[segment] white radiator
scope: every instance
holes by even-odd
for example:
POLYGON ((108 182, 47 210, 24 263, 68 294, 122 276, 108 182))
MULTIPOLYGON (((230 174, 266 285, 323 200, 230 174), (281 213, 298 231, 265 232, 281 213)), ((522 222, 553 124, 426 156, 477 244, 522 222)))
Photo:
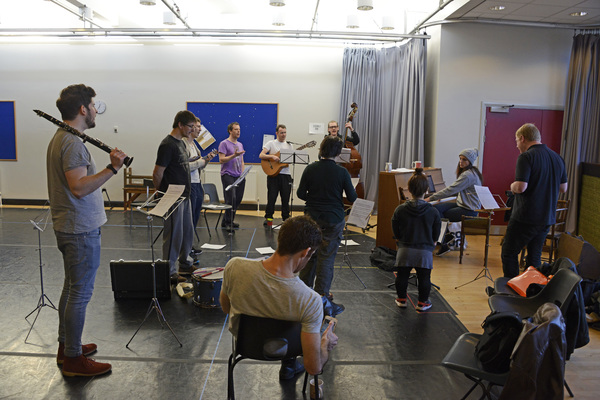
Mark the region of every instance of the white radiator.
MULTIPOLYGON (((246 183, 244 193, 243 202, 251 202, 255 203, 258 202, 257 189, 257 173, 261 166, 253 165, 252 170, 246 175, 246 183)), ((220 166, 208 165, 203 171, 202 183, 213 183, 216 185, 221 201, 224 197, 220 173, 220 166)))

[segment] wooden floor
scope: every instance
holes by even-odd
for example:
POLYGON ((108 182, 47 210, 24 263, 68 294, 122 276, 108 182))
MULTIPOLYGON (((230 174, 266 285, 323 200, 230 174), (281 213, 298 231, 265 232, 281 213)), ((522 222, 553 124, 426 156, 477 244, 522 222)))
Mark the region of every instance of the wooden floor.
MULTIPOLYGON (((463 257, 463 263, 459 265, 459 251, 452 251, 443 256, 434 258, 434 267, 432 273, 432 282, 442 287, 440 292, 457 313, 460 320, 470 332, 482 333, 481 324, 490 311, 487 301, 488 297, 484 290, 491 282, 487 279, 479 279, 458 289, 454 287, 473 280, 482 270, 484 257, 485 236, 468 236, 466 253, 463 257)), ((575 399, 597 399, 600 395, 600 331, 590 329, 590 343, 584 347, 575 350, 566 366, 566 380, 575 395, 575 399)), ((490 247, 488 263, 489 271, 494 279, 503 275, 500 257, 500 244, 501 236, 493 236, 490 240, 490 247)), ((376 228, 365 233, 376 238, 376 228)), ((376 224, 376 216, 371 219, 371 225, 376 224)), ((570 398, 566 392, 565 399, 570 398)))

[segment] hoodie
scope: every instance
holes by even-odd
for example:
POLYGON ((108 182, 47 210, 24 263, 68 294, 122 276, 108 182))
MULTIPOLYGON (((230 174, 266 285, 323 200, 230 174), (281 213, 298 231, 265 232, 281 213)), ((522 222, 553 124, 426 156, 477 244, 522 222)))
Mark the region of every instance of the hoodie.
POLYGON ((394 235, 399 247, 407 247, 417 249, 423 249, 431 251, 435 248, 435 244, 439 236, 441 228, 441 219, 437 210, 430 204, 423 200, 409 200, 397 207, 392 217, 392 228, 394 235))

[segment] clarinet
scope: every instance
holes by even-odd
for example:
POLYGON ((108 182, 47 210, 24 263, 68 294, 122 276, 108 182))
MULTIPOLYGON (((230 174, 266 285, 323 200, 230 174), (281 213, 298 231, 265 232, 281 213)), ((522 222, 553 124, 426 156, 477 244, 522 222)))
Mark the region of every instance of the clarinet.
MULTIPOLYGON (((101 141, 95 138, 89 136, 81 132, 67 124, 49 115, 42 111, 38 110, 33 110, 37 115, 44 118, 65 130, 83 139, 83 143, 88 142, 93 145, 108 153, 109 153, 114 149, 101 141)), ((124 160, 124 166, 129 167, 133 160, 133 157, 126 157, 124 160)))

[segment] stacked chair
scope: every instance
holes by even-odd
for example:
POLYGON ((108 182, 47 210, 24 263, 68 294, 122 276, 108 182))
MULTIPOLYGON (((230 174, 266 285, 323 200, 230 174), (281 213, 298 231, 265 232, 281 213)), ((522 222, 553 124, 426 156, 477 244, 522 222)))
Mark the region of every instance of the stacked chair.
POLYGON ((482 335, 471 333, 465 333, 459 337, 442 362, 444 367, 463 373, 466 377, 475 382, 462 399, 467 398, 478 385, 483 391, 482 398, 492 399, 491 389, 495 386, 505 386, 500 398, 549 398, 556 397, 556 393, 562 392, 563 385, 555 382, 562 382, 571 396, 574 397, 564 378, 564 365, 567 355, 567 345, 565 335, 565 325, 563 316, 570 301, 581 280, 580 276, 568 268, 560 268, 548 283, 537 295, 530 297, 521 297, 508 287, 506 278, 498 278, 494 283, 496 294, 489 297, 488 303, 492 312, 516 312, 525 320, 523 330, 511 357, 511 366, 509 370, 500 373, 485 371, 475 353, 475 349, 482 335), (539 364, 540 370, 532 371, 531 364, 525 369, 520 361, 530 360, 534 357, 544 358, 539 364), (545 383, 538 386, 531 384, 532 376, 528 380, 520 379, 526 373, 537 373, 536 377, 545 383), (539 354, 539 342, 545 343, 546 354, 539 354), (552 359, 551 368, 541 369, 542 365, 547 366, 552 359), (520 392, 522 396, 513 397, 520 392), (526 321, 530 317, 533 322, 526 321))

